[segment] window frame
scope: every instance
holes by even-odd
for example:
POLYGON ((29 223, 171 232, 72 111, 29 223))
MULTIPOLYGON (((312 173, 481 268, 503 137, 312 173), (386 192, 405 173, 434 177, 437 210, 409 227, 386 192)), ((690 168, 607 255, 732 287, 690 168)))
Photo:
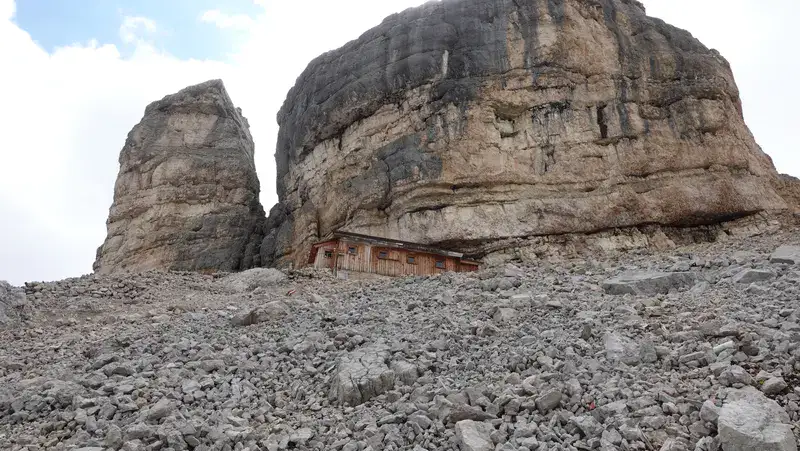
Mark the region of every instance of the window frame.
POLYGON ((390 256, 389 251, 385 250, 379 250, 377 255, 377 259, 382 260, 389 260, 390 258, 390 256))
POLYGON ((406 264, 415 265, 417 265, 418 264, 416 260, 416 255, 410 254, 408 255, 406 255, 406 264))
POLYGON ((334 252, 334 250, 330 249, 325 249, 323 253, 324 258, 328 259, 333 258, 334 252))
POLYGON ((442 260, 436 259, 434 263, 435 268, 438 269, 442 269, 442 270, 446 269, 446 261, 447 260, 443 259, 442 260), (438 265, 442 264, 441 265, 441 266, 438 265))
POLYGON ((350 255, 357 256, 358 254, 358 246, 352 246, 348 245, 347 254, 350 255))

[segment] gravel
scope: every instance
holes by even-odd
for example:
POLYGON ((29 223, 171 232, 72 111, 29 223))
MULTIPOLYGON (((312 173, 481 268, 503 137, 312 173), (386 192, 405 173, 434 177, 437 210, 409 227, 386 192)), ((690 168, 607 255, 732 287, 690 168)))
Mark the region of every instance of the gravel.
POLYGON ((787 234, 688 246, 677 249, 500 265, 473 273, 370 281, 337 280, 326 272, 303 270, 279 274, 273 270, 233 275, 153 272, 120 276, 92 276, 4 289, 15 297, 0 334, 0 449, 13 451, 78 450, 119 451, 413 450, 545 451, 550 450, 715 450, 764 449, 795 450, 800 418, 800 268, 795 245, 800 237, 787 234))

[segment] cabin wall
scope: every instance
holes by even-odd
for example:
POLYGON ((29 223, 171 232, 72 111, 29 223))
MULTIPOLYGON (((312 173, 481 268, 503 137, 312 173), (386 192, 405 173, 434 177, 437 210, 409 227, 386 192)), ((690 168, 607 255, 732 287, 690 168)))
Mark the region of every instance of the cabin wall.
POLYGON ((446 272, 462 272, 478 270, 478 265, 463 262, 459 259, 431 253, 415 251, 393 247, 380 246, 342 238, 322 243, 316 244, 310 256, 313 260, 313 267, 320 269, 329 268, 338 271, 358 273, 367 273, 393 277, 412 276, 425 276, 438 274, 446 272), (436 261, 444 262, 444 268, 436 268, 436 261), (331 251, 331 257, 325 257, 326 251, 331 251), (413 264, 409 261, 413 257, 413 264))

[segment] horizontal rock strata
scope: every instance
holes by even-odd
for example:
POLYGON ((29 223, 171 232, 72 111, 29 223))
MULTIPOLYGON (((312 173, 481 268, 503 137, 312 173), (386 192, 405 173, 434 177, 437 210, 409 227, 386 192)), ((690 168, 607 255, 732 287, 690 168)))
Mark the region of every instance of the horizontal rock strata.
POLYGON ((233 104, 220 80, 213 80, 183 90, 149 105, 141 122, 133 128, 120 155, 120 170, 115 187, 114 202, 109 212, 107 240, 98 250, 94 269, 100 273, 157 269, 188 270, 236 270, 252 267, 259 263, 259 249, 263 235, 264 212, 259 201, 260 187, 254 165, 254 146, 247 121, 233 104))
POLYGON ((714 224, 787 206, 774 189, 777 173, 744 124, 738 90, 728 63, 718 52, 708 49, 688 33, 649 16, 635 0, 537 0, 529 1, 447 0, 431 3, 392 16, 356 40, 313 61, 297 81, 278 116, 277 185, 280 203, 272 210, 262 251, 263 262, 303 264, 311 243, 338 229, 442 246, 481 256, 495 243, 553 234, 586 233, 652 224, 678 227, 714 224))

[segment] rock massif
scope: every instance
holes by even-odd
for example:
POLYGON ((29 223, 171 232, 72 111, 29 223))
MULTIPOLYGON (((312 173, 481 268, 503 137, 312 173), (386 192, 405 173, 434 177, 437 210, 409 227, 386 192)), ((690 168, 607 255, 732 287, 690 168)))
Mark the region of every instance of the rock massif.
POLYGON ((313 61, 299 78, 279 114, 280 133, 276 152, 279 204, 271 212, 261 258, 264 263, 302 263, 312 242, 338 229, 445 246, 480 256, 493 248, 518 246, 521 240, 544 235, 594 232, 652 224, 679 227, 715 224, 761 212, 786 209, 786 203, 775 191, 777 175, 770 158, 760 150, 744 122, 738 90, 728 63, 717 51, 708 49, 688 33, 646 15, 643 5, 634 0, 443 0, 393 15, 358 39, 313 61))
POLYGON ((120 155, 120 169, 108 221, 108 237, 98 250, 94 270, 100 273, 157 269, 188 270, 236 270, 259 265, 259 249, 263 236, 264 212, 259 200, 260 187, 254 164, 254 144, 249 131, 249 124, 232 102, 221 80, 212 80, 183 90, 149 105, 141 122, 133 128, 120 155))

